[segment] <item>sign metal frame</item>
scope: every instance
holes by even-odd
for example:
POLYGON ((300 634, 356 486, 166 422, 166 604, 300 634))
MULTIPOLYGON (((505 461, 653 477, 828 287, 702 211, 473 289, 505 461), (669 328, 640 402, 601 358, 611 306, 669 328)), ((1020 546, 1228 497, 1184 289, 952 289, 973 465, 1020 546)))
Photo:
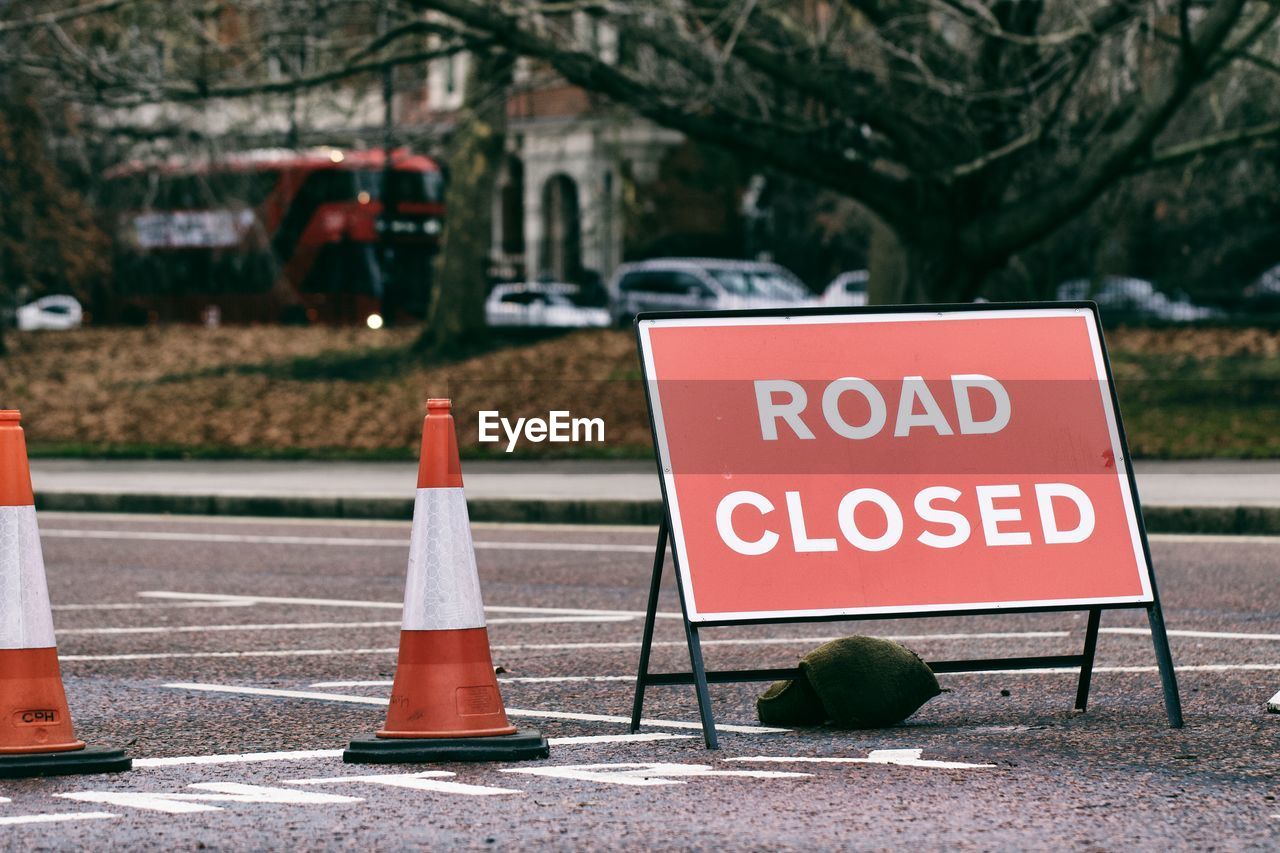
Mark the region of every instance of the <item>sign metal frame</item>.
POLYGON ((708 685, 715 683, 764 682, 798 677, 799 667, 728 670, 707 670, 701 649, 700 631, 705 628, 744 625, 983 615, 1002 613, 1088 612, 1083 649, 1077 654, 932 661, 928 665, 937 673, 975 672, 1002 669, 1079 668, 1074 711, 1083 714, 1087 706, 1102 610, 1143 609, 1147 612, 1169 726, 1179 729, 1183 724, 1180 699, 1141 506, 1097 305, 1088 301, 1065 302, 1027 302, 718 311, 642 312, 634 320, 664 510, 657 537, 633 706, 631 732, 640 729, 646 687, 655 686, 694 685, 707 749, 719 748, 708 685), (673 511, 664 470, 664 440, 654 414, 657 377, 650 376, 641 325, 647 321, 751 318, 842 317, 852 315, 958 314, 980 312, 1042 311, 1046 309, 1087 310, 1091 315, 1118 441, 1117 466, 1123 465, 1150 592, 1150 601, 1107 601, 1019 606, 933 607, 926 609, 894 609, 888 612, 830 612, 818 614, 732 618, 691 617, 689 596, 678 550, 671 541, 673 511), (690 672, 649 672, 659 593, 669 543, 691 664, 690 672))

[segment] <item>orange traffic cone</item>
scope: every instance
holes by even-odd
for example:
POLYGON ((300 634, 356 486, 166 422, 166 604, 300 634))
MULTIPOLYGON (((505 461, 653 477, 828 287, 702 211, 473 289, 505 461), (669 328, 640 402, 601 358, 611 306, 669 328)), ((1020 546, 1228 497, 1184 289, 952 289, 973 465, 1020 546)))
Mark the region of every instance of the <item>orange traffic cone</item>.
POLYGON ((343 754, 347 763, 389 763, 537 759, 549 756, 548 741, 536 730, 518 730, 508 722, 492 663, 449 399, 430 399, 427 404, 410 549, 399 657, 385 726, 372 738, 354 740, 343 754))
POLYGON ((132 761, 119 750, 87 749, 85 743, 75 738, 60 673, 23 431, 18 411, 0 410, 0 778, 6 778, 124 771, 130 769, 132 761))

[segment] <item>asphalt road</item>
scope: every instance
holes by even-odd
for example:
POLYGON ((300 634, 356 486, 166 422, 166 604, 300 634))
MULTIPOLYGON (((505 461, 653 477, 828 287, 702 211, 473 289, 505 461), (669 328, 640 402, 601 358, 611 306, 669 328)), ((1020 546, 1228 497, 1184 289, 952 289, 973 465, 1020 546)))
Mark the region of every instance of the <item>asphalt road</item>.
MULTIPOLYGON (((494 659, 511 719, 553 737, 551 759, 531 763, 376 767, 343 765, 337 751, 380 725, 394 667, 406 556, 407 524, 45 515, 40 518, 64 677, 78 734, 92 745, 126 747, 138 766, 130 773, 0 783, 0 849, 159 847, 185 849, 476 847, 783 849, 1075 847, 1277 849, 1280 841, 1280 715, 1266 712, 1280 684, 1280 539, 1154 537, 1153 549, 1183 695, 1186 729, 1167 728, 1145 617, 1139 612, 1105 613, 1089 712, 1072 715, 1075 679, 1070 673, 1010 672, 940 676, 945 692, 901 726, 875 731, 762 731, 753 709, 761 684, 712 687, 722 749, 704 750, 691 688, 651 688, 641 739, 626 736, 654 531, 630 529, 477 526, 475 536, 494 659)), ((858 632, 896 637, 928 658, 1063 654, 1079 650, 1085 618, 1072 613, 721 628, 704 632, 712 668, 787 666, 826 638, 858 632)), ((674 589, 667 585, 653 669, 688 669, 674 589)))

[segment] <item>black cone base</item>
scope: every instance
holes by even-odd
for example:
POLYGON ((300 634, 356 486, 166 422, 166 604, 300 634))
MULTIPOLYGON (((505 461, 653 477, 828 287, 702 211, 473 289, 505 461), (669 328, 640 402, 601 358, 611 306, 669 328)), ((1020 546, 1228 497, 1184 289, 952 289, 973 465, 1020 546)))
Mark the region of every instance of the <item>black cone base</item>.
POLYGON ((344 763, 387 764, 441 762, 506 761, 543 759, 549 756, 548 740, 535 730, 519 730, 514 734, 502 736, 410 739, 374 737, 353 740, 343 755, 344 763))
POLYGON ((81 750, 61 752, 0 755, 0 779, 11 779, 52 776, 123 772, 131 770, 133 761, 121 750, 98 748, 86 748, 81 750))

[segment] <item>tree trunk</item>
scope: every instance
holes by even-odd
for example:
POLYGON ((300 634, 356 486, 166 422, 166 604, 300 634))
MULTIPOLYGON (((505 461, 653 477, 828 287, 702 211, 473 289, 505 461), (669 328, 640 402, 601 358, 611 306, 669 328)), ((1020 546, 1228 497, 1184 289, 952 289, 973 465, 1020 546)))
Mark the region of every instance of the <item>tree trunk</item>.
POLYGON ((969 302, 978 294, 986 269, 963 258, 949 239, 944 226, 929 230, 935 237, 927 241, 908 241, 884 223, 878 222, 872 228, 869 263, 869 302, 876 305, 969 302))
POLYGON ((414 344, 415 350, 433 357, 475 346, 486 338, 484 304, 487 293, 487 275, 492 239, 492 213, 495 184, 505 148, 507 91, 514 63, 508 53, 473 53, 459 123, 449 147, 448 168, 449 179, 445 195, 445 227, 438 273, 428 302, 423 331, 414 344))

